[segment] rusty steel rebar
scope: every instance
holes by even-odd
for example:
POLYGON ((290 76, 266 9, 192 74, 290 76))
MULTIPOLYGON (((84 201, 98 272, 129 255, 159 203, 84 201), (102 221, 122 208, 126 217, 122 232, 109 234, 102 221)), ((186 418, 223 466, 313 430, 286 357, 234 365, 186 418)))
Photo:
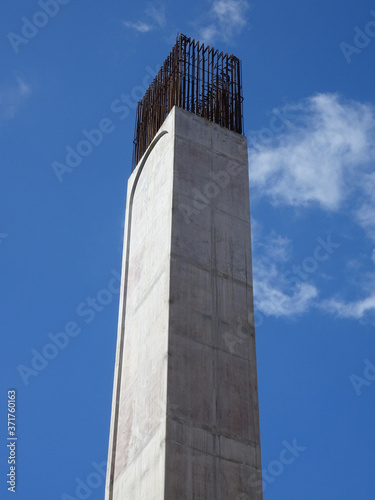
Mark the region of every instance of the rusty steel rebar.
POLYGON ((133 171, 168 114, 175 105, 236 132, 243 134, 242 91, 242 79, 241 62, 236 56, 221 53, 182 34, 177 37, 176 44, 147 90, 143 98, 137 104, 132 167, 133 171))

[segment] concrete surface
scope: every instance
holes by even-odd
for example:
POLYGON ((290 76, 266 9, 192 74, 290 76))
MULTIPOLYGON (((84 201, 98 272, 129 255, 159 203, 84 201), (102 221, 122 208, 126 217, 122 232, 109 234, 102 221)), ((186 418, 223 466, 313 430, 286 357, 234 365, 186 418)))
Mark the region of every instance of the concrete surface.
POLYGON ((258 482, 261 467, 255 344, 254 338, 249 195, 246 138, 175 106, 168 116, 154 141, 129 179, 119 324, 106 491, 106 500, 174 500, 178 499, 211 500, 262 500, 258 482))

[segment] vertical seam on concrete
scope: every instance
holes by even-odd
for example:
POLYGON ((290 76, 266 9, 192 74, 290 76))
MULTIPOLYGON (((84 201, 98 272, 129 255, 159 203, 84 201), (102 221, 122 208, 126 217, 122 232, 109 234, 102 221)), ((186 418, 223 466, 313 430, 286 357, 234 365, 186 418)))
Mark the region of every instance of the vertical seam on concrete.
POLYGON ((117 438, 119 410, 119 406, 121 390, 122 372, 122 367, 124 343, 125 331, 125 317, 127 301, 127 296, 128 274, 131 236, 132 222, 132 211, 135 192, 139 179, 147 160, 151 152, 157 143, 168 131, 164 130, 157 135, 148 148, 138 169, 132 188, 129 200, 128 220, 126 246, 126 252, 124 278, 124 294, 121 324, 119 351, 119 360, 116 385, 115 413, 113 425, 113 432, 109 488, 109 500, 113 500, 113 494, 117 438))
MULTIPOLYGON (((250 201, 251 195, 249 188, 249 204, 250 218, 249 222, 250 226, 250 254, 246 254, 246 266, 250 273, 251 296, 251 302, 253 315, 252 318, 252 324, 254 331, 252 346, 252 350, 253 356, 249 358, 251 359, 250 370, 250 379, 254 379, 254 387, 251 387, 251 406, 253 417, 253 436, 258 436, 260 440, 256 442, 255 461, 255 465, 254 467, 257 472, 262 471, 261 463, 262 464, 260 444, 261 440, 260 427, 259 401, 258 386, 257 356, 256 349, 256 341, 255 318, 253 279, 253 261, 252 242, 251 219, 251 205, 250 201)), ((263 486, 260 491, 255 493, 258 499, 259 500, 263 500, 263 486)), ((246 283, 248 283, 249 274, 247 271, 246 276, 246 283)), ((249 182, 249 168, 247 169, 248 175, 247 182, 249 182)), ((246 288, 246 293, 248 293, 248 288, 246 288)), ((247 165, 248 163, 248 155, 247 158, 247 165)))
POLYGON ((218 334, 218 306, 217 302, 218 298, 217 287, 217 264, 216 243, 217 239, 216 228, 214 222, 214 210, 211 206, 211 243, 212 261, 213 265, 211 267, 212 307, 212 345, 214 346, 213 353, 213 380, 215 404, 214 405, 215 412, 214 417, 214 428, 215 432, 214 441, 214 478, 213 482, 214 498, 220 500, 218 496, 217 472, 220 465, 220 445, 220 441, 218 429, 218 422, 219 414, 218 410, 219 402, 219 394, 217 366, 218 366, 218 334))
MULTIPOLYGON (((172 263, 172 250, 173 228, 173 214, 175 198, 174 196, 175 174, 175 152, 177 139, 176 138, 176 113, 174 116, 173 139, 173 145, 172 152, 173 150, 172 165, 172 185, 171 194, 172 198, 171 205, 171 210, 172 214, 170 224, 170 251, 169 282, 168 299, 169 305, 171 299, 171 285, 172 263)), ((165 469, 167 465, 167 456, 168 452, 167 441, 169 438, 168 428, 169 412, 168 387, 169 381, 169 358, 170 344, 169 339, 170 337, 171 307, 169 306, 167 341, 167 355, 166 392, 166 407, 165 430, 165 444, 164 467, 165 469)), ((166 488, 167 474, 164 474, 163 497, 165 500, 166 496, 166 488)))
MULTIPOLYGON (((252 288, 251 293, 251 302, 253 315, 252 318, 252 324, 254 331, 253 341, 251 348, 253 355, 250 359, 251 359, 249 378, 254 380, 254 387, 251 387, 251 406, 253 417, 253 436, 258 436, 259 440, 256 444, 256 456, 255 467, 257 471, 262 470, 261 467, 262 460, 261 459, 260 440, 261 436, 260 431, 259 396, 258 391, 258 377, 257 364, 256 341, 255 318, 253 279, 253 260, 252 243, 251 220, 251 205, 250 201, 251 195, 249 189, 250 233, 250 254, 246 254, 246 267, 250 273, 250 284, 252 288)), ((259 500, 263 500, 263 487, 259 493, 259 500)), ((249 273, 246 271, 246 284, 248 284, 249 273)), ((249 168, 247 169, 248 177, 247 182, 249 182, 249 168)), ((246 288, 246 293, 248 293, 248 288, 246 288)), ((248 156, 247 158, 247 165, 248 163, 248 156)))

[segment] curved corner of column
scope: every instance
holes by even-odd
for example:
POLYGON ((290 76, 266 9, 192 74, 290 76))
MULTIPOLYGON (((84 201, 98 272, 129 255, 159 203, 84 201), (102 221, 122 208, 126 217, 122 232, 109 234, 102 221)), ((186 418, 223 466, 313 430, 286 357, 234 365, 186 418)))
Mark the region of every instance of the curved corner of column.
POLYGON ((126 250, 124 280, 123 293, 124 293, 122 313, 119 347, 119 360, 114 382, 116 385, 114 417, 113 422, 112 437, 109 448, 109 457, 110 463, 107 468, 110 475, 106 485, 106 489, 105 500, 113 500, 113 492, 115 468, 117 433, 121 386, 122 365, 125 330, 125 319, 127 296, 128 270, 129 264, 130 242, 133 202, 136 189, 140 176, 149 157, 156 145, 163 136, 170 132, 167 130, 163 130, 158 133, 150 144, 134 171, 135 177, 129 197, 127 235, 124 243, 126 250))

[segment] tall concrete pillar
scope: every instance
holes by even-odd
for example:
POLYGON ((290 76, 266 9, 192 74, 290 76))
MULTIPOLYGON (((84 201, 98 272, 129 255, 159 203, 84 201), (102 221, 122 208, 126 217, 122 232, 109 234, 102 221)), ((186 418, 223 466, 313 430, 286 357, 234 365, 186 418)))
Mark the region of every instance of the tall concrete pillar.
POLYGON ((122 284, 106 492, 106 500, 262 500, 262 492, 259 480, 261 467, 255 341, 254 335, 249 193, 246 137, 182 109, 174 107, 129 179, 122 275, 122 284))

